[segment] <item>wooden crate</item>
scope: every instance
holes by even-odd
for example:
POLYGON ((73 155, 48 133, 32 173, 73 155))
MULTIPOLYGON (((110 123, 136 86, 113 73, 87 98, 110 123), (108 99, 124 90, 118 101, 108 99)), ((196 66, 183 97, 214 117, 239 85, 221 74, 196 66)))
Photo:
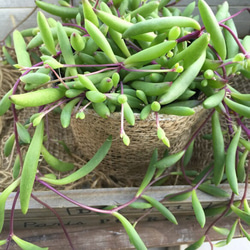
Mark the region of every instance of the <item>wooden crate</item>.
MULTIPOLYGON (((76 249, 131 249, 133 248, 130 243, 126 233, 120 223, 113 216, 94 213, 76 206, 63 199, 52 192, 41 191, 34 193, 39 199, 47 203, 56 210, 61 217, 75 245, 76 249)), ((190 244, 198 239, 205 231, 207 227, 215 218, 208 218, 205 229, 201 229, 194 216, 191 201, 191 199, 181 202, 173 202, 165 201, 162 203, 174 213, 178 221, 179 225, 174 225, 168 221, 156 210, 154 210, 146 216, 138 224, 136 228, 145 243, 148 247, 171 246, 185 243, 190 244)), ((35 201, 31 199, 30 208, 27 214, 23 215, 20 210, 20 205, 18 201, 17 204, 15 214, 14 232, 25 239, 41 246, 48 246, 52 249, 69 249, 68 244, 58 221, 54 214, 35 201)), ((138 188, 111 188, 109 189, 90 189, 62 191, 62 193, 83 204, 94 207, 101 208, 111 205, 120 205, 132 199, 138 188)), ((186 190, 188 186, 164 186, 162 187, 152 187, 145 193, 161 201, 168 194, 186 190)), ((197 190, 197 194, 201 203, 204 208, 226 204, 230 198, 218 198, 211 196, 197 190)), ((122 214, 132 222, 138 219, 145 211, 137 210, 130 208, 121 209, 122 214)), ((15 193, 8 198, 6 205, 6 218, 3 235, 8 235, 10 212, 15 193)), ((232 215, 222 219, 218 225, 229 228, 231 227, 236 217, 232 215)), ((211 240, 218 240, 223 238, 211 230, 210 234, 211 240)), ((240 184, 239 188, 240 192, 236 199, 240 200, 244 191, 244 185, 240 184)), ((222 188, 230 193, 230 189, 228 185, 221 185, 222 188)), ((235 237, 239 237, 241 232, 237 231, 235 237)), ((11 249, 17 249, 14 244, 11 249)), ((250 193, 246 199, 250 200, 250 193)))

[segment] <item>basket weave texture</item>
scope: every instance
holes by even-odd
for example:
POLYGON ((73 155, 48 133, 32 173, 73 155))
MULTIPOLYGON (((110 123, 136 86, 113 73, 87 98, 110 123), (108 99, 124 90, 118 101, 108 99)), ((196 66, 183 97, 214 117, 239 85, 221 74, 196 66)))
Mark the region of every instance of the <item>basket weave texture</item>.
MULTIPOLYGON (((135 126, 131 126, 125 123, 124 129, 127 135, 130 137, 131 141, 129 146, 125 146, 120 138, 120 126, 121 122, 120 113, 113 113, 109 118, 105 119, 101 118, 93 111, 90 109, 86 111, 86 116, 84 120, 76 119, 72 119, 71 125, 74 136, 79 149, 86 158, 90 159, 109 135, 112 135, 112 145, 108 154, 99 166, 99 169, 104 172, 117 179, 129 178, 132 183, 136 185, 139 185, 144 175, 149 163, 153 150, 157 147, 160 157, 162 156, 167 148, 158 138, 156 131, 157 129, 154 114, 151 114, 147 119, 143 121, 139 119, 139 115, 136 115, 136 119, 135 126)), ((170 115, 160 115, 160 127, 165 130, 166 135, 170 141, 169 153, 174 153, 183 149, 195 130, 203 120, 207 112, 200 105, 194 109, 196 111, 194 115, 185 117, 170 115)))

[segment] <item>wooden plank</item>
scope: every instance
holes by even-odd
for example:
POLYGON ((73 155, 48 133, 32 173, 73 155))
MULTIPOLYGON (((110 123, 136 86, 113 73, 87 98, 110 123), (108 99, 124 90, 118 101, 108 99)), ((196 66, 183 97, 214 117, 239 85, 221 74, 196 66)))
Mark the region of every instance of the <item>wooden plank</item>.
MULTIPOLYGON (((179 216, 177 218, 179 225, 174 225, 168 221, 163 219, 151 218, 151 221, 144 221, 137 224, 136 229, 137 231, 148 248, 153 247, 159 247, 174 246, 178 244, 190 244, 199 239, 204 233, 208 226, 215 219, 211 218, 208 218, 207 223, 204 229, 201 229, 194 216, 179 216)), ((101 249, 117 250, 120 249, 134 249, 129 242, 128 237, 120 223, 118 222, 112 224, 86 225, 65 226, 76 249, 92 250, 101 249)), ((55 225, 50 227, 40 227, 17 230, 19 229, 14 230, 15 234, 28 241, 43 247, 47 246, 51 249, 69 250, 69 245, 60 227, 55 225)), ((235 221, 235 217, 225 217, 216 225, 220 227, 230 228, 235 221)), ((221 240, 225 238, 211 230, 209 236, 211 240, 221 240)), ((8 231, 6 229, 2 234, 1 239, 3 239, 8 235, 8 231)), ((13 242, 10 247, 13 250, 19 249, 13 242)), ((238 228, 236 231, 235 238, 241 236, 238 228)), ((250 228, 244 225, 247 231, 250 233, 250 228)))
MULTIPOLYGON (((50 206, 55 209, 66 225, 97 225, 105 223, 110 224, 114 223, 116 220, 108 215, 98 214, 76 206, 63 199, 50 191, 46 192, 34 192, 39 199, 45 202, 50 206)), ((76 190, 62 191, 63 194, 84 205, 98 208, 102 208, 106 206, 115 205, 119 206, 131 200, 134 196, 136 194, 137 188, 113 188, 111 189, 96 189, 76 190)), ((15 211, 15 224, 16 228, 25 228, 48 227, 54 225, 58 225, 58 221, 54 214, 35 201, 31 199, 28 213, 24 216, 21 212, 19 202, 17 203, 15 211)), ((190 198, 182 202, 174 202, 164 201, 163 204, 176 215, 191 216, 193 215, 193 210, 190 198)), ((165 187, 153 187, 147 190, 146 194, 151 196, 158 200, 162 200, 167 194, 179 192, 188 189, 188 186, 167 186, 165 187)), ((218 198, 211 196, 197 190, 197 194, 202 205, 205 208, 213 206, 221 206, 227 204, 230 198, 218 198)), ((128 207, 122 210, 122 212, 130 221, 135 221, 143 215, 145 211, 133 209, 128 207)), ((6 205, 5 228, 9 227, 10 213, 15 192, 7 199, 6 205)), ((153 220, 151 218, 162 219, 162 215, 155 209, 143 220, 153 220)), ((244 191, 244 185, 240 184, 239 189, 239 195, 234 200, 240 200, 244 191)), ((221 185, 222 189, 230 191, 228 185, 221 185)), ((250 200, 250 194, 248 194, 247 199, 250 200)))
MULTIPOLYGON (((89 206, 106 206, 123 204, 133 198, 136 193, 138 189, 133 187, 126 188, 112 188, 92 189, 70 190, 62 191, 63 194, 72 198, 72 199, 85 204, 89 206)), ((42 200, 47 202, 51 206, 55 208, 70 207, 75 207, 77 206, 66 201, 59 197, 51 191, 39 191, 34 193, 38 197, 42 200)), ((161 200, 168 194, 180 192, 186 190, 191 187, 187 186, 162 186, 158 187, 152 187, 147 190, 146 194, 151 196, 158 200, 161 200)), ((229 198, 224 198, 211 196, 197 190, 197 194, 200 199, 202 203, 217 202, 221 202, 229 200, 229 198)), ((12 201, 15 194, 14 193, 7 199, 6 206, 7 210, 11 208, 12 201)), ((239 184, 239 196, 236 196, 239 200, 242 195, 244 191, 244 184, 239 184)), ((42 208, 42 206, 36 202, 31 202, 30 207, 32 209, 38 208, 42 208)), ((219 186, 224 190, 230 193, 230 189, 227 184, 223 184, 219 186)), ((190 204, 192 199, 188 199, 181 204, 185 203, 190 204)), ((20 205, 21 204, 17 203, 16 209, 20 209, 20 205)), ((250 200, 250 193, 248 193, 246 198, 250 200)), ((167 200, 165 204, 170 204, 167 200)), ((170 203, 173 204, 173 202, 170 203)))

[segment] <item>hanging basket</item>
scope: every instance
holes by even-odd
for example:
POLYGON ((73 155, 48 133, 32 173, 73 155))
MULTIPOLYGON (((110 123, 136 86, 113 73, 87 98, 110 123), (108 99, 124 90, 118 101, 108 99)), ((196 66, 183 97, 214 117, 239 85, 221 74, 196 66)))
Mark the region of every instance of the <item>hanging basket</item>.
MULTIPOLYGON (((157 131, 155 117, 153 113, 144 121, 140 120, 139 114, 136 114, 134 126, 130 126, 125 121, 124 128, 125 132, 131 139, 129 147, 124 145, 120 136, 120 130, 121 120, 120 113, 113 113, 109 118, 105 119, 100 117, 93 110, 87 109, 85 120, 76 119, 72 119, 71 125, 76 144, 86 159, 91 159, 91 158, 109 135, 112 135, 112 145, 108 154, 99 166, 98 169, 108 175, 118 180, 125 178, 130 181, 132 185, 139 185, 144 175, 149 163, 153 150, 157 147, 160 158, 168 148, 157 138, 157 131)), ((159 115, 161 129, 163 128, 169 140, 171 145, 169 149, 169 153, 173 153, 177 152, 183 148, 190 138, 195 129, 198 128, 200 122, 202 122, 206 112, 200 105, 195 108, 195 114, 191 116, 159 115)))

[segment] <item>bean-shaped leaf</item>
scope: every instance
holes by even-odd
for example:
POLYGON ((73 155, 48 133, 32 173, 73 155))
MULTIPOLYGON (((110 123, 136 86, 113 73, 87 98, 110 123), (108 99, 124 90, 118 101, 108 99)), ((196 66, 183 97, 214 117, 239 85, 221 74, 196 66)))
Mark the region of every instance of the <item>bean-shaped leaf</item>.
POLYGON ((86 42, 84 38, 85 37, 82 37, 79 33, 73 32, 70 38, 71 47, 72 46, 74 50, 78 52, 83 50, 85 47, 86 42))
POLYGON ((234 213, 238 216, 239 216, 239 218, 245 222, 249 225, 250 225, 250 217, 248 213, 244 211, 243 211, 235 206, 236 205, 231 205, 231 208, 234 213))
POLYGON ((241 115, 247 117, 245 118, 250 118, 250 107, 239 103, 231 100, 232 99, 230 99, 226 97, 225 99, 224 97, 225 102, 230 109, 236 112, 241 115))
POLYGON ((42 248, 35 245, 22 239, 15 235, 13 235, 12 238, 21 249, 26 250, 46 250, 50 249, 48 247, 42 248))
POLYGON ((0 246, 5 245, 7 242, 7 240, 0 240, 0 246))
POLYGON ((146 195, 142 195, 142 198, 149 202, 152 206, 156 208, 161 214, 171 222, 175 224, 176 226, 178 223, 174 215, 161 203, 155 199, 151 197, 146 195))
POLYGON ((173 165, 179 161, 184 154, 186 152, 184 151, 184 150, 177 153, 170 155, 167 156, 163 158, 155 163, 155 167, 160 169, 167 168, 173 165))
POLYGON ((13 33, 13 37, 14 47, 17 58, 18 63, 20 66, 27 67, 31 67, 32 65, 31 63, 29 54, 26 49, 26 44, 22 35, 18 30, 15 30, 13 33))
POLYGON ((124 64, 126 65, 124 66, 137 64, 141 62, 150 61, 159 57, 166 54, 169 51, 175 47, 176 43, 176 41, 166 41, 151 47, 147 48, 132 55, 126 59, 125 58, 124 64))
POLYGON ((20 159, 19 155, 17 155, 15 161, 14 160, 13 171, 12 169, 13 173, 13 178, 16 179, 17 179, 18 176, 20 172, 20 159))
POLYGON ((214 108, 215 107, 221 103, 224 97, 226 92, 225 89, 223 89, 210 96, 203 102, 203 107, 206 109, 214 108))
POLYGON ((202 236, 200 239, 185 249, 186 250, 195 250, 201 247, 201 246, 204 242, 206 238, 206 236, 202 236))
POLYGON ((24 214, 26 214, 28 210, 30 198, 33 187, 34 182, 37 170, 38 163, 43 140, 44 132, 44 122, 41 122, 36 128, 32 139, 24 160, 20 186, 20 199, 21 209, 24 214))
POLYGON ((216 216, 223 213, 226 209, 228 207, 224 206, 220 206, 222 207, 217 207, 205 208, 204 212, 205 212, 206 217, 209 217, 216 216))
POLYGON ((38 11, 37 16, 37 22, 42 38, 45 45, 48 50, 52 55, 56 55, 57 52, 55 48, 56 48, 53 36, 51 30, 51 29, 45 16, 41 11, 38 11))
POLYGON ((21 81, 25 83, 32 84, 36 84, 38 87, 38 85, 46 83, 50 81, 50 76, 46 74, 37 72, 35 73, 30 73, 26 75, 20 77, 21 81))
POLYGON ((222 235, 228 236, 228 235, 230 231, 228 228, 216 227, 218 226, 213 226, 212 228, 218 233, 222 235))
POLYGON ((143 242, 133 226, 130 223, 124 216, 117 212, 113 212, 115 213, 112 213, 122 224, 128 235, 132 243, 136 248, 137 249, 143 250, 147 250, 147 248, 143 242))
POLYGON ((5 143, 4 148, 4 154, 7 158, 11 153, 15 142, 15 134, 13 134, 15 133, 11 134, 5 143))
POLYGON ((135 122, 135 117, 133 111, 127 101, 126 103, 122 104, 124 108, 124 116, 126 120, 130 125, 134 126, 135 122))
POLYGON ((93 108, 98 115, 103 118, 108 118, 110 115, 110 110, 107 105, 103 102, 99 103, 92 103, 93 108))
POLYGON ((246 177, 246 172, 245 168, 247 157, 249 153, 248 149, 247 151, 246 149, 240 157, 239 160, 237 167, 237 173, 238 181, 240 182, 244 182, 246 177))
POLYGON ((57 185, 65 185, 73 182, 85 176, 95 169, 100 163, 104 158, 108 152, 111 146, 112 141, 112 137, 110 135, 105 142, 103 144, 98 150, 96 153, 84 166, 68 176, 61 179, 54 180, 52 179, 41 177, 40 179, 49 183, 57 185))
POLYGON ((240 142, 249 152, 250 150, 250 141, 248 141, 242 138, 240 138, 240 142))
POLYGON ((225 157, 224 139, 223 134, 220 123, 219 117, 219 113, 216 111, 215 111, 212 117, 212 139, 214 159, 214 181, 215 185, 218 185, 221 181, 224 173, 225 157))
POLYGON ((106 38, 98 28, 92 23, 86 19, 85 22, 85 27, 87 30, 90 36, 101 49, 111 60, 113 63, 117 63, 118 62, 111 47, 106 38))
POLYGON ((58 159, 49 153, 47 149, 42 145, 41 150, 41 152, 43 156, 45 161, 54 169, 61 172, 64 172, 72 170, 74 168, 74 164, 72 163, 62 161, 58 159))
POLYGON ((60 115, 60 120, 63 127, 63 128, 67 128, 70 124, 72 113, 72 111, 76 104, 79 102, 80 98, 76 98, 74 99, 69 102, 64 106, 60 115))
POLYGON ((141 34, 154 31, 154 32, 158 30, 168 29, 174 26, 185 27, 191 27, 195 29, 200 30, 200 26, 198 22, 191 18, 187 17, 175 16, 171 16, 173 17, 165 17, 153 18, 146 20, 142 22, 139 22, 131 26, 123 33, 123 37, 126 38, 130 37, 134 37, 141 34))
POLYGON ((95 26, 99 27, 99 22, 97 17, 94 11, 92 6, 89 2, 88 0, 82 0, 83 6, 83 12, 84 18, 88 20, 94 24, 95 26))
POLYGON ((231 95, 234 99, 234 97, 241 100, 246 101, 250 101, 250 94, 244 94, 235 92, 231 92, 231 95))
POLYGON ((9 109, 11 105, 11 101, 9 100, 9 96, 12 95, 13 91, 13 89, 12 89, 8 91, 3 97, 0 101, 0 116, 1 116, 6 113, 8 109, 9 109))
POLYGON ((45 105, 49 103, 51 103, 58 100, 64 96, 64 91, 58 88, 48 88, 46 89, 42 89, 22 94, 18 94, 12 95, 10 96, 10 100, 15 104, 24 107, 35 107, 45 105))
MULTIPOLYGON (((2 46, 2 50, 4 57, 9 64, 13 66, 17 63, 16 62, 12 57, 8 51, 5 46, 2 46)), ((11 44, 10 43, 9 47, 13 46, 11 44)), ((7 44, 6 45, 7 47, 7 44)))
POLYGON ((244 211, 250 215, 250 208, 248 202, 249 201, 245 198, 243 202, 244 206, 244 211))
POLYGON ((199 72, 205 60, 206 54, 204 50, 200 51, 200 57, 185 70, 178 77, 172 84, 168 90, 167 89, 166 93, 161 96, 160 97, 158 101, 162 104, 168 104, 174 101, 182 95, 187 89, 193 81, 199 72))
POLYGON ((211 184, 204 183, 202 184, 197 188, 200 190, 213 196, 218 197, 228 197, 230 196, 227 192, 220 188, 216 186, 211 185, 211 184))
POLYGON ((106 95, 98 91, 87 91, 86 93, 86 97, 92 102, 97 103, 104 102, 106 99, 106 95))
POLYGON ((129 205, 129 206, 136 209, 147 209, 152 208, 152 205, 150 203, 144 202, 134 202, 129 205))
POLYGON ((19 122, 16 123, 17 129, 17 130, 19 137, 20 138, 22 142, 27 143, 27 144, 30 143, 31 139, 30 135, 27 129, 19 122))
POLYGON ((226 158, 226 175, 230 186, 232 190, 235 194, 238 194, 238 184, 236 170, 236 154, 237 148, 241 134, 241 127, 239 127, 234 136, 228 148, 226 158))
POLYGON ((214 247, 222 247, 227 245, 227 241, 225 240, 221 241, 220 241, 214 244, 214 247))
POLYGON ((196 140, 193 140, 188 147, 185 153, 183 161, 183 165, 186 166, 187 166, 187 165, 190 161, 193 153, 194 145, 194 141, 196 140))
POLYGON ((227 244, 232 240, 235 233, 236 229, 237 226, 239 221, 237 220, 236 220, 231 228, 226 240, 227 244))
POLYGON ((205 224, 206 220, 205 214, 200 202, 197 196, 195 188, 192 192, 192 204, 196 218, 201 227, 203 228, 205 224))
MULTIPOLYGON (((58 22, 57 25, 57 34, 59 43, 62 53, 64 59, 66 63, 67 64, 71 65, 75 65, 75 61, 72 49, 71 48, 70 42, 68 38, 67 34, 65 30, 60 22, 58 22)), ((69 71, 72 76, 73 76, 77 75, 77 71, 76 68, 69 68, 69 71)))
POLYGON ((171 201, 181 201, 186 200, 192 195, 192 191, 188 191, 180 194, 170 194, 164 197, 168 200, 171 201))
POLYGON ((5 208, 5 204, 8 197, 16 188, 19 184, 20 182, 20 178, 16 180, 9 185, 0 195, 0 233, 2 230, 4 222, 5 208))
POLYGON ((84 75, 80 75, 79 73, 78 77, 80 81, 81 84, 86 88, 92 91, 97 91, 97 89, 94 84, 89 78, 84 75))
POLYGON ((216 51, 217 51, 223 61, 226 57, 226 45, 224 37, 218 22, 212 10, 208 4, 203 0, 199 0, 198 2, 198 6, 201 17, 205 27, 208 33, 210 33, 211 39, 211 40, 216 51))
POLYGON ((248 240, 249 242, 250 240, 250 234, 243 228, 242 224, 240 224, 240 228, 244 235, 248 240))
POLYGON ((147 170, 144 178, 137 192, 136 196, 139 196, 143 191, 149 183, 153 177, 155 172, 155 168, 156 169, 154 165, 156 162, 158 158, 158 151, 156 148, 153 152, 149 165, 148 169, 147 170))

